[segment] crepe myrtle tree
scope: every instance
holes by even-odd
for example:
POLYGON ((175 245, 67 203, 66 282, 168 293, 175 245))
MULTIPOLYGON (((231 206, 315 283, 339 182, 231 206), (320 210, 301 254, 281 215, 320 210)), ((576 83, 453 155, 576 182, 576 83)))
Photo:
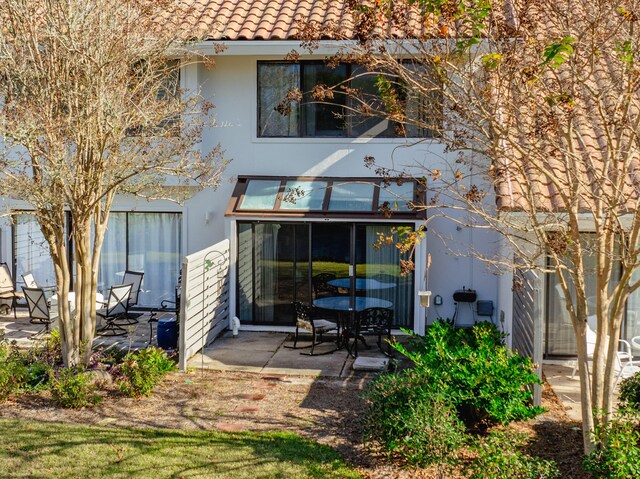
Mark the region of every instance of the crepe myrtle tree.
POLYGON ((96 327, 95 301, 100 254, 114 197, 118 194, 128 194, 153 199, 183 200, 199 188, 216 185, 225 161, 219 146, 203 154, 199 141, 211 105, 197 98, 197 92, 181 92, 178 81, 180 64, 202 59, 182 56, 183 50, 196 35, 172 24, 171 3, 163 1, 127 0, 3 0, 0 4, 0 146, 0 194, 27 206, 37 220, 50 248, 59 296, 58 308, 64 363, 69 366, 87 363, 96 327), (68 295, 73 281, 76 294, 74 314, 69 306, 68 295), (67 211, 71 218, 68 234, 71 241, 66 242, 65 219, 67 211), (74 264, 70 267, 68 247, 73 249, 74 264))
POLYGON ((442 158, 396 171, 380 168, 377 172, 388 177, 417 177, 427 182, 431 194, 426 208, 465 212, 451 219, 500 233, 506 254, 490 257, 472 252, 493 267, 555 273, 562 291, 577 343, 585 451, 594 447, 590 434, 596 423, 607 420, 612 413, 616 358, 627 298, 639 288, 640 196, 640 67, 640 0, 502 0, 412 0, 364 2, 348 1, 354 27, 348 34, 330 25, 306 24, 300 27, 303 47, 312 49, 326 34, 351 41, 328 64, 344 61, 360 63, 362 75, 374 75, 378 89, 375 98, 346 85, 320 85, 314 92, 318 100, 329 100, 337 94, 348 95, 351 116, 381 116, 396 124, 399 132, 429 130, 446 149, 442 158), (596 340, 592 366, 588 364, 587 316, 595 315, 596 340), (587 290, 587 278, 595 283, 595 291, 587 290), (588 295, 596 297, 588 306, 588 295))

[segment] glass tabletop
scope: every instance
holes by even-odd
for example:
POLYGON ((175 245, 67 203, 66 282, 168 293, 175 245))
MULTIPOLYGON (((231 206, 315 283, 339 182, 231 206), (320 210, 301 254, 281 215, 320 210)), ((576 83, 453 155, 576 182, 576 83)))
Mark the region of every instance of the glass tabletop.
MULTIPOLYGON (((356 290, 368 290, 387 289, 396 287, 395 283, 390 283, 382 282, 372 278, 356 278, 355 281, 356 290)), ((328 285, 339 288, 348 289, 351 287, 351 278, 347 277, 343 278, 338 278, 327 282, 328 285)))
MULTIPOLYGON (((351 311, 351 298, 348 296, 334 296, 330 297, 320 298, 313 301, 313 305, 318 308, 341 311, 351 311)), ((361 311, 365 309, 376 307, 389 308, 394 304, 392 302, 378 298, 366 297, 361 297, 359 296, 354 298, 354 306, 353 310, 357 311, 361 311)))

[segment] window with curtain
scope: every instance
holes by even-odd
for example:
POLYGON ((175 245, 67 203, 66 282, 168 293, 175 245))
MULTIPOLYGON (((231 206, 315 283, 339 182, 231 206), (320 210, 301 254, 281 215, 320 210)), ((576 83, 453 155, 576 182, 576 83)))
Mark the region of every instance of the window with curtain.
MULTIPOLYGON (((366 71, 356 65, 341 63, 331 67, 324 62, 315 61, 275 62, 258 62, 258 137, 388 137, 407 136, 419 138, 428 138, 436 136, 441 122, 442 96, 438 94, 406 93, 406 89, 391 75, 384 75, 390 89, 398 92, 399 100, 410 116, 428 127, 405 127, 399 123, 377 116, 368 116, 362 113, 363 103, 380 111, 385 111, 384 102, 380 95, 379 81, 383 74, 366 71), (328 96, 321 92, 334 89, 328 96), (348 88, 353 95, 345 94, 348 88)), ((434 77, 422 72, 424 78, 434 77)))
POLYGON ((22 275, 28 272, 32 273, 36 282, 42 286, 54 286, 56 282, 53 262, 51 258, 49 246, 45 238, 35 217, 30 214, 16 214, 14 217, 14 249, 16 272, 16 276, 15 280, 19 291, 22 284, 22 275))
POLYGON ((163 299, 174 300, 176 287, 181 265, 181 220, 181 213, 165 213, 111 212, 101 255, 98 283, 101 290, 106 291, 113 285, 121 284, 125 270, 140 271, 145 273, 137 306, 146 307, 158 306, 163 299))
POLYGON ((379 298, 389 301, 393 304, 394 320, 394 327, 413 328, 413 320, 414 277, 413 272, 402 275, 400 269, 400 259, 409 259, 408 253, 401 253, 395 245, 398 241, 398 228, 411 228, 413 227, 393 226, 379 224, 357 225, 356 234, 356 272, 358 277, 375 280, 374 287, 365 291, 366 296, 379 298), (381 235, 394 237, 393 244, 380 246, 378 241, 381 235))

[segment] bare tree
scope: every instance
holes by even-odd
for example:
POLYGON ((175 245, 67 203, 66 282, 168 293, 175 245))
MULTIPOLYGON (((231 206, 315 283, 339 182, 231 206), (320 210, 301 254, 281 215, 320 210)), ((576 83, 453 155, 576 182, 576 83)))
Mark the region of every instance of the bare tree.
POLYGON ((87 362, 96 328, 95 300, 100 253, 114 196, 119 193, 154 198, 184 199, 197 188, 215 186, 224 163, 219 147, 203 155, 198 143, 209 105, 179 89, 179 70, 182 63, 199 60, 180 56, 190 33, 168 23, 169 2, 138 0, 3 0, 0 5, 0 138, 4 138, 1 150, 0 193, 12 199, 24 201, 33 212, 49 245, 54 265, 59 297, 58 307, 64 362, 69 366, 87 362), (72 280, 76 291, 75 314, 69 309, 68 296, 72 280), (67 211, 71 218, 68 244, 65 238, 65 218, 67 211), (68 262, 69 243, 73 249, 75 276, 68 262))
MULTIPOLYGON (((335 87, 351 97, 352 115, 381 115, 396 123, 401 131, 433 132, 446 147, 445 160, 425 163, 402 173, 427 178, 431 194, 429 207, 466 213, 453 219, 501 234, 507 254, 479 258, 498 269, 520 268, 556 273, 577 341, 585 450, 593 448, 590 433, 597 422, 606 420, 612 414, 616 356, 627 299, 640 287, 637 272, 640 263, 639 128, 640 119, 639 72, 640 39, 639 34, 640 2, 633 0, 614 2, 607 0, 472 0, 468 1, 412 0, 405 1, 349 2, 354 31, 333 30, 333 36, 356 40, 328 62, 350 61, 361 64, 368 75, 377 77, 379 100, 342 86, 335 87), (592 368, 588 367, 587 315, 595 315, 597 336, 592 368), (595 275, 595 304, 588 305, 587 277, 595 275), (586 241, 584 230, 595 233, 586 241), (585 263, 585 258, 595 265, 591 270, 585 263)), ((301 30, 305 46, 311 48, 331 27, 307 24, 301 30)), ((398 172, 380 169, 381 174, 392 176, 398 172)))

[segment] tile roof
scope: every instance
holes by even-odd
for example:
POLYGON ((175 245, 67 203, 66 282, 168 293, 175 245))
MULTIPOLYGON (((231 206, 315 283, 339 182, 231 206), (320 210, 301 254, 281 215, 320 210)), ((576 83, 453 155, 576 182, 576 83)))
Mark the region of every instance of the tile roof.
MULTIPOLYGON (((354 34, 354 23, 348 7, 349 0, 175 0, 175 10, 165 12, 166 19, 177 23, 184 31, 195 32, 197 36, 213 40, 297 40, 300 32, 298 23, 302 22, 319 25, 328 39, 337 37, 344 38, 352 38, 354 34)), ((417 35, 424 34, 421 17, 417 12, 417 6, 409 6, 406 15, 411 21, 410 28, 415 30, 417 35)), ((404 36, 394 29, 385 33, 383 25, 376 31, 384 36, 404 36)))
POLYGON ((195 30, 211 40, 280 40, 295 39, 298 33, 297 22, 303 20, 324 24, 329 23, 344 26, 347 33, 352 25, 350 17, 346 13, 345 0, 253 0, 179 0, 174 15, 179 16, 185 27, 195 30))

